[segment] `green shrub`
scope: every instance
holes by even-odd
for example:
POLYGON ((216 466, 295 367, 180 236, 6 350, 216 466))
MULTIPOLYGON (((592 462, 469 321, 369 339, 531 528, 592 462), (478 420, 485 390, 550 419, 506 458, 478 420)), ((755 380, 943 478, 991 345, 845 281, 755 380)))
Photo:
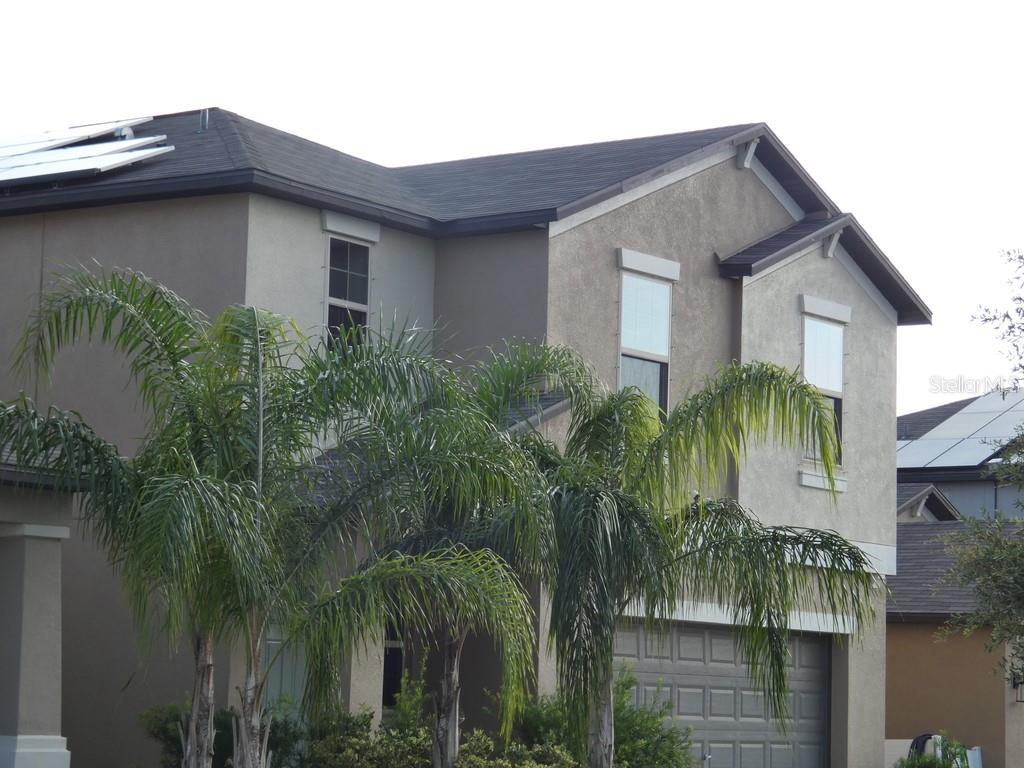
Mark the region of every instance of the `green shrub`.
POLYGON ((412 679, 406 671, 401 678, 400 692, 395 695, 395 703, 384 725, 390 729, 402 732, 407 732, 418 729, 431 727, 431 718, 428 705, 428 700, 422 676, 412 679))
POLYGON ((306 768, 431 768, 432 743, 430 733, 426 728, 409 726, 406 721, 402 728, 384 727, 376 731, 372 730, 373 713, 367 709, 358 713, 341 713, 311 729, 306 768))
POLYGON ((902 758, 896 762, 894 768, 967 768, 968 763, 966 750, 963 745, 944 732, 940 732, 942 739, 942 758, 930 754, 916 755, 912 757, 902 758))
POLYGON ((464 736, 456 768, 581 768, 580 763, 563 747, 556 744, 537 744, 530 746, 514 741, 504 749, 498 748, 492 738, 483 731, 474 730, 464 736))
POLYGON ((567 729, 568 718, 563 702, 558 697, 544 696, 532 702, 528 702, 515 727, 513 739, 528 747, 539 745, 559 745, 567 748, 571 743, 571 737, 567 729))
MULTIPOLYGON (((690 768, 692 764, 690 729, 676 728, 668 719, 671 714, 671 702, 665 702, 655 708, 635 706, 633 692, 637 680, 628 669, 623 668, 615 681, 615 765, 624 768, 690 768)), ((555 745, 568 753, 572 752, 572 738, 566 726, 568 719, 564 704, 558 697, 542 697, 538 701, 528 704, 516 727, 515 739, 527 747, 539 745, 555 745)))
POLYGON ((635 706, 633 692, 637 680, 628 669, 622 668, 615 683, 615 764, 621 768, 689 768, 692 764, 691 728, 680 729, 665 720, 671 716, 672 706, 670 701, 666 701, 655 707, 635 706))
MULTIPOLYGON (((356 713, 341 712, 307 729, 282 706, 272 720, 270 742, 273 753, 272 768, 430 768, 432 761, 432 716, 422 681, 405 677, 395 705, 380 729, 373 730, 373 712, 366 710, 356 713)), ((457 768, 582 768, 582 762, 573 752, 564 703, 556 697, 544 697, 528 705, 518 721, 510 744, 499 744, 488 734, 477 729, 464 734, 457 768)), ((616 767, 623 768, 691 768, 689 731, 674 727, 668 717, 672 708, 668 703, 652 708, 634 706, 632 692, 636 679, 626 670, 618 676, 615 688, 616 767)), ((150 708, 140 717, 144 728, 162 747, 161 768, 179 768, 181 761, 181 747, 177 724, 187 709, 174 704, 150 708)), ((224 768, 232 750, 231 710, 219 710, 214 718, 216 727, 214 768, 224 768)))

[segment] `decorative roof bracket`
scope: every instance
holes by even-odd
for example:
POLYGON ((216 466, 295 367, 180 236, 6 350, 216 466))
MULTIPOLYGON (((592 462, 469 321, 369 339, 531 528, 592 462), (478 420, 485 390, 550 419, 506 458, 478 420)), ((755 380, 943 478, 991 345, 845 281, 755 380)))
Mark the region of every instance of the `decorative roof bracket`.
POLYGON ((750 168, 754 157, 757 146, 760 140, 760 137, 752 139, 748 142, 739 146, 737 150, 736 160, 737 168, 742 170, 750 168))

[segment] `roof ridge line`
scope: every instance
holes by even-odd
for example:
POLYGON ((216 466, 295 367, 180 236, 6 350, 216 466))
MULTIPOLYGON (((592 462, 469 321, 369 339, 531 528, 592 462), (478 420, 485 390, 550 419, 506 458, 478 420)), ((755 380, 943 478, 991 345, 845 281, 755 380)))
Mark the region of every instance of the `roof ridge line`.
MULTIPOLYGON (((219 108, 212 108, 218 113, 225 118, 224 122, 237 140, 245 161, 251 169, 265 171, 266 169, 261 157, 247 133, 241 124, 241 117, 235 113, 219 108)), ((229 154, 233 154, 231 144, 225 140, 225 146, 229 154)), ((221 134, 221 122, 217 121, 217 132, 221 134)))
MULTIPOLYGON (((588 147, 595 147, 632 142, 708 133, 733 129, 738 133, 763 125, 765 123, 748 123, 743 124, 720 126, 695 130, 633 137, 618 139, 553 146, 510 152, 496 153, 400 166, 382 166, 391 170, 400 171, 413 170, 444 165, 452 163, 468 162, 502 158, 506 158, 552 151, 578 149, 588 147)), ((652 169, 659 166, 655 165, 652 169)))

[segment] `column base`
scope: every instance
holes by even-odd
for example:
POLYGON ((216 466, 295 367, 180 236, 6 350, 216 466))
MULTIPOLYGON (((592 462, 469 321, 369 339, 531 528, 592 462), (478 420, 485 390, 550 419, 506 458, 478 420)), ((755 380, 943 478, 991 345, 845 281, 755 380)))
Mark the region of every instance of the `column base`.
POLYGON ((64 737, 49 735, 22 735, 16 736, 0 735, 0 768, 70 768, 70 755, 64 737))

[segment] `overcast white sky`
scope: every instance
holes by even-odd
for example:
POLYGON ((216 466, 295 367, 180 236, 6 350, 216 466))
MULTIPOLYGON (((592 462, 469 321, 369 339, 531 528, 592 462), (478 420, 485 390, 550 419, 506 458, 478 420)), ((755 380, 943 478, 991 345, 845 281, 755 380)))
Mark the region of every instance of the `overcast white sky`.
POLYGON ((397 165, 760 121, 770 125, 839 206, 853 212, 935 312, 932 327, 901 329, 899 341, 899 407, 900 413, 975 394, 961 387, 937 393, 934 377, 970 382, 1007 374, 1009 366, 993 333, 970 320, 980 303, 1006 303, 1008 272, 999 251, 1024 245, 1020 182, 1024 175, 1021 39, 1024 3, 863 2, 652 3, 648 2, 361 2, 179 2, 105 5, 59 2, 6 4, 0 110, 3 134, 217 105, 378 163, 397 165))

